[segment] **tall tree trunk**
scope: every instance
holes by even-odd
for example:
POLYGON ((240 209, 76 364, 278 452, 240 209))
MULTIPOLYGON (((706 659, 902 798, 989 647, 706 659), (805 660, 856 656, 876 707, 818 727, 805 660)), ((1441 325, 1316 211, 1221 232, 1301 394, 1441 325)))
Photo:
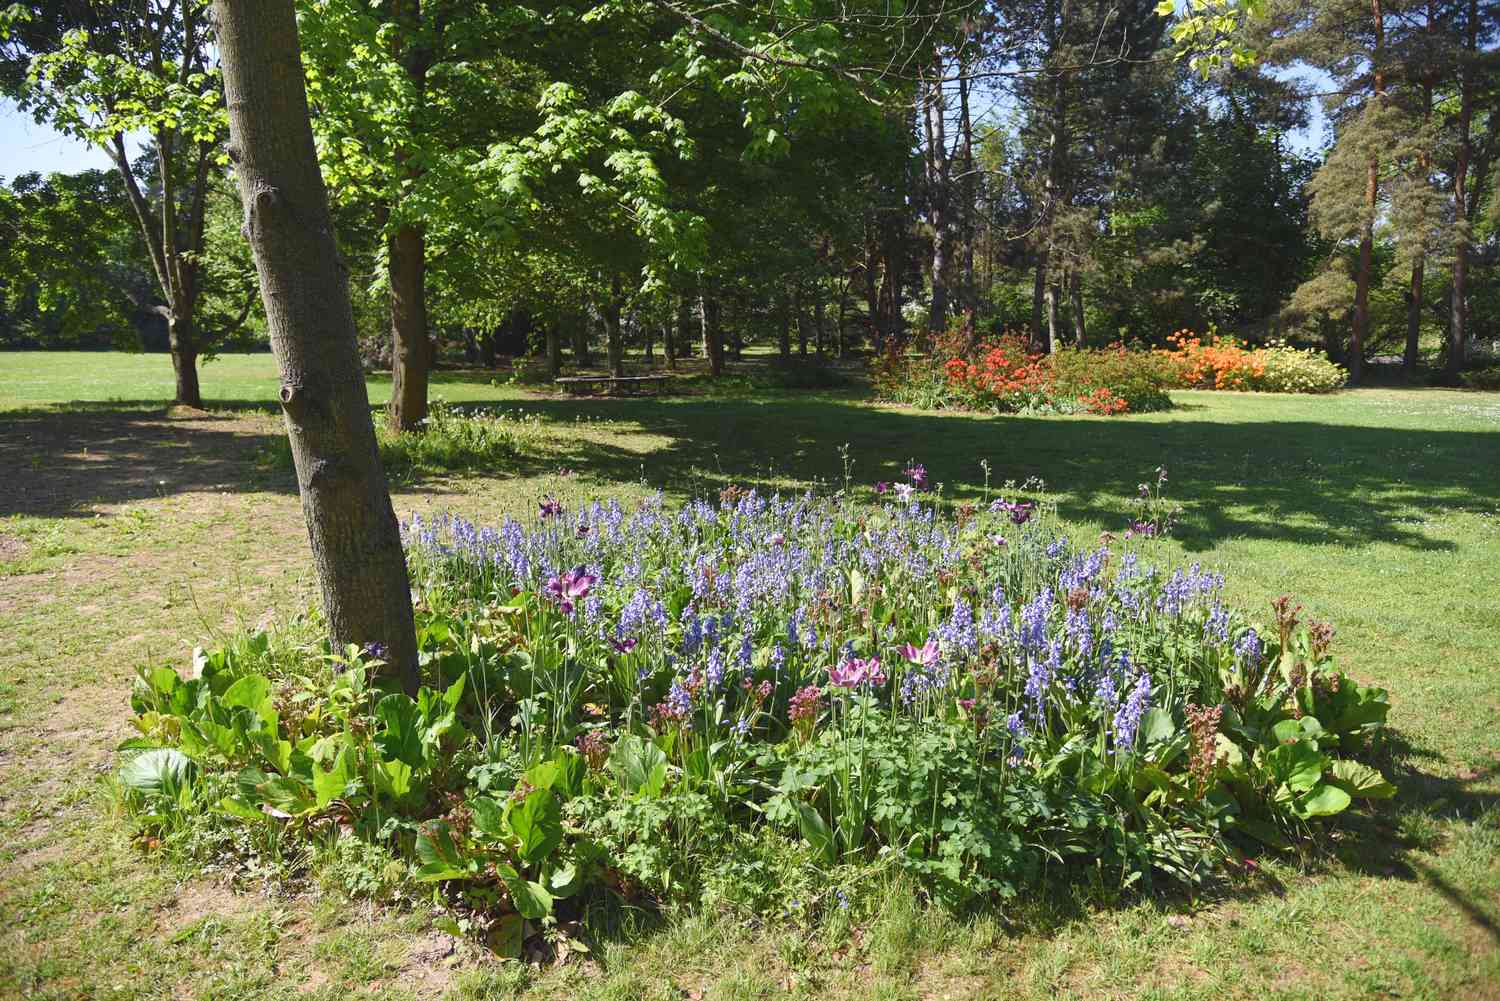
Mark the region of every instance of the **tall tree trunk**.
POLYGON ((800 357, 806 358, 808 354, 808 326, 801 286, 799 285, 794 295, 793 302, 798 338, 798 353, 800 357))
POLYGON ((962 266, 963 274, 959 298, 963 309, 971 314, 977 310, 977 287, 975 282, 976 200, 977 179, 973 154, 973 133, 970 106, 970 94, 973 57, 970 39, 966 39, 960 55, 960 74, 959 85, 963 175, 962 180, 963 204, 961 216, 962 238, 962 266))
POLYGON ((850 280, 847 274, 841 282, 837 320, 837 353, 840 358, 846 358, 850 355, 851 349, 847 323, 849 310, 850 298, 849 292, 850 280))
MULTIPOLYGON (((1379 180, 1379 157, 1372 157, 1367 168, 1364 218, 1362 222, 1356 282, 1354 320, 1346 362, 1349 373, 1348 385, 1358 385, 1362 379, 1364 345, 1369 337, 1369 290, 1373 275, 1373 228, 1376 214, 1379 180)), ((1380 0, 1371 0, 1374 29, 1374 68, 1372 101, 1377 109, 1382 106, 1384 93, 1383 60, 1383 14, 1380 0)))
POLYGON ((496 332, 492 329, 488 329, 479 335, 479 346, 481 363, 485 369, 492 370, 497 367, 496 332))
POLYGON ((1048 282, 1045 291, 1046 323, 1047 331, 1047 352, 1056 353, 1060 347, 1059 316, 1059 285, 1055 282, 1048 282))
POLYGON ((197 347, 193 320, 190 314, 181 317, 171 313, 167 319, 169 347, 175 375, 175 403, 198 409, 203 409, 197 365, 197 347))
POLYGON ((1407 306, 1407 324, 1406 339, 1403 353, 1402 370, 1408 376, 1414 373, 1419 357, 1421 318, 1423 303, 1423 285, 1425 262, 1424 252, 1419 250, 1412 265, 1411 280, 1407 306))
POLYGON ((614 276, 611 283, 611 293, 603 313, 603 317, 606 333, 608 362, 611 375, 617 378, 624 376, 623 357, 623 341, 621 329, 621 317, 623 305, 622 285, 619 276, 614 276))
POLYGON ((694 340, 693 331, 693 303, 688 295, 678 297, 676 323, 676 333, 674 341, 675 358, 687 358, 692 356, 694 340))
POLYGON ((1078 273, 1075 269, 1069 276, 1069 285, 1075 344, 1080 350, 1086 347, 1086 331, 1083 293, 1081 280, 1078 273))
POLYGON ((551 317, 545 324, 545 346, 547 373, 548 377, 555 379, 562 373, 562 340, 560 327, 561 321, 558 317, 551 317))
POLYGON ((1471 235, 1468 216, 1468 177, 1472 156, 1472 124, 1475 100, 1474 83, 1479 19, 1478 0, 1470 0, 1468 7, 1468 29, 1465 53, 1460 71, 1460 103, 1458 125, 1458 146, 1454 174, 1455 235, 1450 325, 1444 379, 1450 384, 1457 384, 1465 360, 1467 332, 1466 327, 1467 314, 1466 303, 1468 263, 1471 235))
POLYGON ((777 309, 779 325, 778 344, 780 360, 785 363, 791 360, 791 311, 786 294, 783 294, 777 298, 777 309))
POLYGON ((643 338, 644 344, 644 360, 648 368, 652 367, 654 361, 653 350, 654 329, 650 321, 639 323, 643 338))
MULTIPOLYGON (((393 370, 389 417, 390 427, 402 431, 419 429, 426 416, 429 378, 434 352, 429 333, 425 293, 425 233, 419 225, 407 222, 390 235, 388 242, 388 274, 393 342, 392 347, 393 370)), ((395 55, 415 91, 420 105, 432 56, 424 46, 414 43, 422 22, 422 0, 392 0, 390 18, 398 30, 392 34, 395 55)), ((403 180, 410 181, 420 177, 423 168, 414 162, 408 149, 398 147, 394 154, 396 168, 403 180)))
POLYGON ((418 430, 427 413, 427 399, 432 350, 428 334, 425 295, 425 239, 420 229, 412 226, 402 226, 390 238, 388 244, 388 268, 392 330, 392 386, 389 404, 389 423, 394 430, 418 430))
POLYGON ((1044 326, 1049 255, 1045 244, 1037 247, 1037 258, 1034 272, 1032 296, 1032 340, 1033 350, 1051 350, 1044 336, 1044 326))
POLYGON ((663 354, 665 366, 669 371, 675 368, 674 324, 673 319, 669 313, 663 320, 661 331, 663 354))
POLYGON ((930 333, 939 334, 946 328, 949 305, 948 279, 951 260, 951 221, 948 210, 951 200, 950 183, 951 175, 946 144, 943 86, 943 62, 935 50, 931 67, 932 79, 919 83, 924 121, 924 136, 927 148, 925 157, 929 221, 932 229, 931 281, 932 295, 927 327, 930 333))
POLYGON ((724 358, 721 307, 719 300, 713 296, 705 294, 700 296, 699 305, 705 356, 709 362, 711 376, 716 377, 722 375, 724 358))
POLYGON ((825 290, 821 281, 814 284, 814 321, 817 356, 821 359, 825 357, 827 334, 826 327, 825 290))
POLYGON ((575 366, 585 367, 591 364, 590 343, 590 336, 593 320, 591 313, 581 316, 574 315, 573 332, 573 343, 572 348, 575 366))
POLYGON ((338 250, 314 146, 303 81, 293 0, 214 0, 231 137, 231 156, 246 212, 245 230, 252 248, 281 383, 280 394, 316 570, 333 644, 381 644, 385 659, 409 693, 416 690, 419 674, 408 578, 399 533, 379 455, 360 363, 346 271, 338 250))

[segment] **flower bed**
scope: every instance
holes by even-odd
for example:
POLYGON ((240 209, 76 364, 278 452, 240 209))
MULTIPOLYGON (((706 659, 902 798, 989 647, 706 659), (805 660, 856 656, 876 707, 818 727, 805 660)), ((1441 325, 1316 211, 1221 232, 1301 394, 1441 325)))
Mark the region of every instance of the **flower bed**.
POLYGON ((947 904, 1014 895, 1044 878, 1089 880, 1097 886, 1199 881, 1243 851, 1285 846, 1354 802, 1395 792, 1364 762, 1386 718, 1385 692, 1360 686, 1333 667, 1328 626, 1304 623, 1287 598, 1264 630, 1223 603, 1223 579, 1197 566, 1165 572, 1148 565, 1139 547, 1167 526, 1145 515, 1123 537, 1080 548, 1060 532, 1045 499, 1013 490, 945 517, 925 498, 926 471, 915 465, 902 483, 867 502, 735 490, 684 505, 542 502, 535 517, 486 529, 453 517, 406 526, 426 684, 416 699, 380 687, 378 650, 315 651, 256 635, 199 657, 194 678, 163 667, 143 674, 132 699, 141 736, 127 743, 119 780, 136 819, 155 842, 297 857, 300 840, 326 855, 377 850, 410 879, 445 886, 457 929, 480 932, 502 953, 604 894, 636 900, 721 899, 764 913, 840 908, 874 870, 905 873, 947 904))
POLYGON ((1165 359, 1178 387, 1188 388, 1295 393, 1326 393, 1342 388, 1348 379, 1345 370, 1314 351, 1298 350, 1278 341, 1261 348, 1252 348, 1230 337, 1220 336, 1201 337, 1188 330, 1180 330, 1169 336, 1170 348, 1158 353, 1165 359))
POLYGON ((884 398, 928 409, 952 408, 986 410, 1001 413, 1086 413, 1104 416, 1167 409, 1172 405, 1167 391, 1177 380, 1177 370, 1169 361, 1150 352, 1126 350, 1121 344, 1098 350, 1064 350, 1052 355, 1034 353, 1023 336, 1011 333, 975 342, 966 328, 958 327, 939 338, 927 356, 908 356, 902 351, 885 359, 876 375, 877 390, 884 398))

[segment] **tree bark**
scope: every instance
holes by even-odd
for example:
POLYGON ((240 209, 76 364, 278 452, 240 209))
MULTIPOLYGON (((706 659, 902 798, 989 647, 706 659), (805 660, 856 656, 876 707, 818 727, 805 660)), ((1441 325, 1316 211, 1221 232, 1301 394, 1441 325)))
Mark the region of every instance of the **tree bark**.
MULTIPOLYGON (((1372 156, 1367 169, 1365 197, 1365 216, 1362 222, 1356 282, 1354 317, 1346 363, 1349 373, 1348 385, 1357 386, 1362 379, 1364 345, 1369 335, 1369 289, 1372 279, 1373 257, 1373 228, 1376 214, 1379 180, 1379 159, 1372 156)), ((1372 101, 1377 109, 1381 106, 1384 92, 1383 61, 1383 14, 1380 0, 1372 0, 1374 31, 1374 68, 1372 101)))
POLYGON ((1051 281, 1046 285, 1045 294, 1046 322, 1047 334, 1047 353, 1055 353, 1059 348, 1059 288, 1057 283, 1051 281))
POLYGON ((611 281, 611 294, 602 313, 606 332, 608 362, 611 375, 617 378, 624 377, 623 358, 623 345, 621 332, 622 296, 620 277, 616 276, 611 281))
POLYGON ((231 154, 246 213, 245 231, 252 248, 281 384, 280 395, 326 618, 334 646, 381 644, 386 662, 408 692, 416 692, 419 675, 409 584, 399 532, 378 450, 359 355, 346 271, 338 251, 311 132, 293 0, 214 0, 231 138, 231 154))
POLYGON ((425 239, 420 229, 413 226, 402 226, 388 240, 388 268, 392 331, 392 387, 388 410, 390 428, 401 431, 418 430, 426 416, 432 349, 428 334, 425 294, 425 239))
POLYGON ((1083 349, 1086 345, 1086 327, 1082 286, 1079 274, 1074 270, 1069 277, 1069 285, 1074 336, 1076 347, 1083 349))
POLYGON ((1043 332, 1044 312, 1046 304, 1047 274, 1049 262, 1049 255, 1045 246, 1039 246, 1035 265, 1032 300, 1032 340, 1034 350, 1050 350, 1043 332))
POLYGON ((1407 306, 1407 329, 1401 370, 1408 376, 1414 373, 1419 359, 1421 315, 1423 304, 1423 283, 1425 263, 1423 252, 1419 250, 1412 267, 1410 287, 1407 306))
POLYGON ((592 316, 587 315, 574 318, 573 337, 573 352, 575 365, 581 367, 587 366, 591 363, 590 344, 590 333, 592 325, 592 316))
POLYGON ((167 325, 170 352, 174 369, 175 385, 175 403, 201 410, 203 406, 196 363, 198 355, 193 321, 191 315, 185 316, 169 315, 167 325))
POLYGON ((547 371, 549 378, 557 378, 562 372, 562 350, 560 324, 559 319, 553 318, 546 323, 545 330, 545 347, 547 371))
POLYGON ((1472 154, 1472 122, 1474 110, 1474 61, 1478 52, 1477 40, 1479 17, 1477 0, 1470 0, 1468 7, 1468 33, 1465 56, 1460 72, 1460 102, 1458 128, 1458 146, 1454 174, 1455 235, 1450 325, 1444 379, 1450 384, 1457 384, 1465 358, 1467 309, 1466 302, 1469 247, 1471 238, 1468 216, 1468 176, 1472 154))
POLYGON ((931 334, 939 334, 946 328, 949 305, 948 279, 951 262, 951 221, 948 210, 951 202, 951 172, 946 145, 943 87, 943 62, 934 51, 931 80, 924 80, 919 84, 924 120, 924 136, 927 148, 925 156, 929 221, 932 229, 931 279, 932 295, 927 327, 931 334))
POLYGON ((789 362, 791 358, 791 311, 787 298, 785 294, 777 298, 777 308, 779 324, 778 340, 779 356, 782 362, 789 362))
POLYGON ((494 370, 497 366, 496 332, 491 329, 483 332, 478 338, 481 364, 488 370, 494 370))
POLYGON ((692 307, 688 297, 684 295, 679 297, 677 306, 676 329, 672 353, 668 360, 673 362, 680 357, 690 357, 692 353, 693 338, 692 333, 692 307))
POLYGON ((722 375, 724 358, 720 303, 714 296, 700 295, 699 304, 705 355, 709 362, 711 376, 716 377, 722 375))

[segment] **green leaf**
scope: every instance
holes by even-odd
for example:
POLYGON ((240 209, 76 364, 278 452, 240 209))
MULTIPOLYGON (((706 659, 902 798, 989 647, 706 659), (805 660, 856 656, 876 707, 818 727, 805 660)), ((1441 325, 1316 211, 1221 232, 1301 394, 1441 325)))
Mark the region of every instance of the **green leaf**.
POLYGON ((508 814, 508 823, 518 842, 518 856, 528 864, 535 865, 547 858, 561 842, 563 836, 560 805, 549 789, 536 789, 529 794, 520 803, 512 805, 508 814))
POLYGON ((664 790, 667 776, 667 759, 665 754, 654 744, 635 735, 625 735, 618 740, 610 755, 609 763, 621 785, 629 793, 654 798, 664 790))
POLYGON ((830 862, 835 860, 834 834, 828 823, 811 804, 799 801, 795 805, 797 810, 799 831, 812 848, 830 862))
POLYGON ((1338 786, 1330 783, 1319 783, 1297 802, 1297 812, 1304 817, 1330 816, 1341 812, 1351 804, 1350 794, 1338 786))
POLYGON ((467 802, 473 817, 474 829, 493 841, 503 840, 505 833, 503 809, 500 803, 491 798, 479 796, 470 798, 467 802))
POLYGON ((454 879, 469 879, 477 869, 477 862, 463 854, 454 840, 451 830, 446 823, 438 821, 431 824, 428 829, 418 834, 415 844, 415 852, 420 863, 415 879, 420 882, 431 882, 454 879))
POLYGON ((352 753, 346 748, 335 759, 332 769, 326 771, 319 765, 313 765, 313 784, 316 797, 316 805, 320 809, 337 799, 344 797, 353 777, 352 753))
POLYGON ((221 704, 230 709, 241 707, 251 710, 274 732, 277 721, 277 716, 270 695, 272 688, 271 681, 262 675, 246 675, 233 683, 220 698, 221 704))
POLYGON ((1151 707, 1142 718, 1141 730, 1145 744, 1149 745, 1155 743, 1171 739, 1176 732, 1176 726, 1169 711, 1159 707, 1151 707))
POLYGON ((388 797, 399 799, 411 792, 413 769, 402 760, 377 761, 373 773, 374 783, 377 790, 388 797))
POLYGON ((516 959, 520 958, 524 941, 525 919, 519 914, 508 914, 500 917, 492 925, 487 934, 486 940, 489 947, 499 958, 516 959))
POLYGON ((537 883, 517 877, 509 877, 502 875, 502 879, 509 893, 513 905, 522 917, 533 920, 541 920, 553 911, 553 896, 543 887, 537 883))
POLYGON ((424 765, 424 755, 419 711, 415 702, 405 694, 393 693, 381 699, 376 708, 376 716, 384 726, 375 739, 385 759, 402 761, 414 769, 424 765))
POLYGON ((1353 797, 1368 799, 1384 799, 1393 797, 1398 790, 1377 769, 1356 761, 1345 759, 1336 759, 1331 764, 1327 781, 1338 786, 1353 797))
POLYGON ((236 797, 226 796, 217 803, 215 809, 220 813, 240 819, 255 822, 265 822, 270 819, 269 815, 241 799, 236 797))
POLYGON ((172 748, 159 748, 132 755, 120 768, 118 774, 120 782, 128 788, 148 796, 161 795, 176 799, 181 790, 191 784, 195 776, 196 768, 192 761, 180 751, 172 748))

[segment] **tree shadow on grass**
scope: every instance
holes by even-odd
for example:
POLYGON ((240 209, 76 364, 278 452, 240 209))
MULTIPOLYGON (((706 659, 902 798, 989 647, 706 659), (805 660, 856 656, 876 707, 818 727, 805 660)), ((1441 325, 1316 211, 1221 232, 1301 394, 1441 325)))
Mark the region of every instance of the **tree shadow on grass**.
POLYGON ((248 490, 290 491, 296 486, 289 478, 260 476, 254 457, 281 434, 278 425, 248 412, 266 407, 241 403, 217 413, 149 408, 128 402, 105 404, 6 412, 0 419, 0 466, 9 474, 0 478, 0 516, 16 514, 50 517, 90 516, 92 506, 127 503, 194 491, 240 492, 248 490))
POLYGON ((600 479, 636 480, 644 473, 647 482, 674 494, 731 483, 772 488, 818 480, 841 486, 844 472, 839 447, 848 444, 856 486, 897 479, 910 460, 923 462, 950 499, 975 499, 986 486, 981 460, 989 462, 991 486, 1039 475, 1056 494, 1064 518, 1121 528, 1138 485, 1162 465, 1170 471, 1169 497, 1185 509, 1175 538, 1190 551, 1207 550, 1226 538, 1247 537, 1311 544, 1363 545, 1381 541, 1429 551, 1455 548, 1424 533, 1420 524, 1433 511, 1492 510, 1500 499, 1500 435, 1482 432, 1388 428, 1304 421, 1235 422, 950 415, 881 408, 830 395, 781 396, 740 400, 532 400, 523 408, 563 427, 577 421, 606 421, 613 430, 663 437, 669 442, 644 452, 584 441, 559 442, 555 459, 600 479))
MULTIPOLYGON (((815 480, 842 486, 844 467, 839 448, 847 443, 854 485, 897 479, 909 461, 924 462, 948 501, 977 498, 985 488, 985 459, 992 487, 1038 475, 1054 491, 1065 519, 1122 528, 1138 483, 1167 466, 1171 499, 1185 509, 1175 537, 1189 551, 1203 551, 1233 537, 1354 546, 1385 542, 1428 551, 1455 547, 1424 532, 1422 522, 1432 511, 1493 510, 1500 501, 1500 434, 1295 421, 1124 418, 1000 417, 929 413, 869 405, 846 393, 781 392, 737 398, 572 399, 545 397, 493 404, 466 404, 464 410, 525 411, 543 417, 547 438, 540 450, 500 468, 468 471, 478 477, 541 475, 565 465, 597 481, 646 482, 678 497, 730 484, 788 490, 815 480), (581 436, 572 430, 578 421, 599 431, 581 436)), ((253 459, 280 435, 276 422, 253 419, 244 411, 266 412, 264 401, 216 401, 223 413, 188 416, 121 401, 106 405, 8 412, 0 421, 0 463, 14 474, 0 483, 0 512, 64 516, 90 503, 119 503, 199 489, 291 491, 295 485, 285 472, 262 473, 253 459)), ((437 478, 418 473, 401 483, 406 490, 437 478)))

